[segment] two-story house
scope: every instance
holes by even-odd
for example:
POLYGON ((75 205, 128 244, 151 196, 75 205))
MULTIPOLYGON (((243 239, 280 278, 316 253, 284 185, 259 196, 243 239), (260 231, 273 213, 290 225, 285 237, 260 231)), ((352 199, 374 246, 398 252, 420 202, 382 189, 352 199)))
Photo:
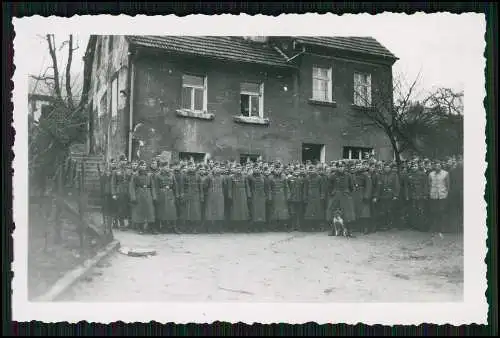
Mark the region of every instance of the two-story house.
POLYGON ((196 159, 237 160, 256 159, 290 161, 327 161, 345 158, 360 158, 370 152, 380 159, 392 159, 393 155, 390 143, 381 130, 352 123, 353 113, 360 109, 370 109, 371 98, 379 92, 392 94, 392 66, 397 58, 373 38, 365 37, 282 37, 176 36, 92 36, 87 47, 85 75, 91 79, 89 98, 89 132, 88 149, 90 153, 105 155, 107 159, 124 154, 129 158, 149 158, 163 152, 169 154, 173 160, 191 157, 196 159))

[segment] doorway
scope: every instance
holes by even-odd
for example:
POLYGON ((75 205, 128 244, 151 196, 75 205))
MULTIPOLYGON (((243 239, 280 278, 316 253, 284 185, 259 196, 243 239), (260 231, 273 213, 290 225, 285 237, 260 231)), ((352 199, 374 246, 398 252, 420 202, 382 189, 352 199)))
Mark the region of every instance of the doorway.
POLYGON ((323 144, 319 144, 303 143, 302 146, 302 162, 305 163, 309 161, 314 164, 319 163, 324 163, 325 161, 325 145, 323 144))

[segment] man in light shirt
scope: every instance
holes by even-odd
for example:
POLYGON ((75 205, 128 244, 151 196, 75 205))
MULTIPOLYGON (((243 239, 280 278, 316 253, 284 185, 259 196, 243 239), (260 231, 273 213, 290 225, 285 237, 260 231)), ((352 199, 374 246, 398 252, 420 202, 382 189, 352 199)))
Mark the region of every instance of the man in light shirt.
POLYGON ((450 185, 448 172, 442 169, 442 163, 436 162, 433 169, 429 174, 430 201, 431 223, 431 232, 441 234, 441 233, 445 227, 446 219, 446 209, 450 185))

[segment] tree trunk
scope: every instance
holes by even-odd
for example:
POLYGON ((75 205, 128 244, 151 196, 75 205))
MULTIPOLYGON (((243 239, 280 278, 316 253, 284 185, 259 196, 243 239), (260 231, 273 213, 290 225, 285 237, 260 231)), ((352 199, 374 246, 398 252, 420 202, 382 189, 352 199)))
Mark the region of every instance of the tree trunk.
POLYGON ((398 165, 399 166, 401 162, 401 155, 399 147, 395 138, 393 134, 388 135, 388 136, 390 140, 393 151, 394 152, 395 160, 398 165))

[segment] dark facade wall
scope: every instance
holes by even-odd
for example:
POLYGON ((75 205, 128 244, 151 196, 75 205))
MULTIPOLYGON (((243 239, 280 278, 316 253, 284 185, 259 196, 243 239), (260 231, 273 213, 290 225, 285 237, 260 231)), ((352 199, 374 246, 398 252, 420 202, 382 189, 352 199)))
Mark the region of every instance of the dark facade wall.
POLYGON ((354 72, 370 73, 372 80, 372 101, 376 102, 375 95, 379 90, 386 93, 391 92, 392 80, 392 72, 390 66, 354 62, 305 54, 300 60, 300 88, 298 116, 296 121, 299 131, 300 139, 308 143, 317 143, 325 145, 326 161, 342 158, 342 147, 366 147, 374 149, 377 158, 385 160, 392 159, 392 149, 389 141, 382 131, 373 127, 367 127, 367 123, 361 123, 355 119, 357 108, 353 105, 354 99, 354 72), (335 106, 325 106, 312 103, 308 100, 312 97, 312 69, 314 65, 327 68, 331 66, 333 87, 332 94, 335 106))
POLYGON ((181 58, 166 54, 142 55, 135 63, 134 124, 142 122, 150 129, 147 147, 149 156, 162 151, 172 151, 175 159, 177 152, 195 152, 208 153, 214 159, 238 159, 241 154, 259 154, 266 160, 279 160, 285 162, 302 159, 302 143, 324 144, 326 161, 342 158, 342 146, 374 147, 378 158, 385 159, 392 157, 389 143, 382 133, 372 130, 359 130, 351 128, 347 115, 352 111, 354 70, 368 70, 372 75, 372 87, 383 81, 383 77, 390 79, 390 68, 368 66, 343 61, 303 56, 300 61, 301 67, 299 71, 205 60, 198 58, 181 58), (208 98, 208 112, 215 114, 215 119, 211 121, 180 117, 175 113, 181 106, 182 77, 183 73, 199 73, 207 76, 208 98), (240 82, 264 81, 264 117, 270 119, 270 126, 235 123, 232 117, 240 113, 240 82), (309 99, 312 95, 312 64, 333 65, 334 99, 337 103, 336 107, 309 104, 309 99))

